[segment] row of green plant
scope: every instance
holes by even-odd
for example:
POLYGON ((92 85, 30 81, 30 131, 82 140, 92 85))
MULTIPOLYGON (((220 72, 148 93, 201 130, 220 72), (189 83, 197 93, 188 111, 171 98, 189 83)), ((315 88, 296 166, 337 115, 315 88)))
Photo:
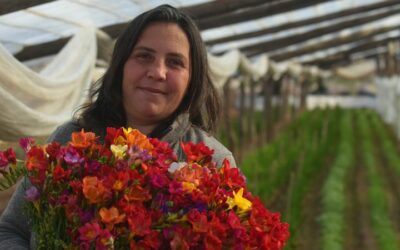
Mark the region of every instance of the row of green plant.
POLYGON ((298 158, 302 151, 303 144, 301 136, 305 137, 307 133, 301 133, 299 130, 309 122, 317 121, 320 117, 314 116, 316 113, 308 112, 290 124, 285 130, 285 132, 279 134, 271 144, 267 144, 247 155, 240 166, 245 175, 249 178, 249 188, 259 195, 263 200, 267 200, 271 196, 273 192, 280 189, 288 180, 292 171, 293 171, 294 163, 298 158))
POLYGON ((287 196, 287 210, 283 212, 286 221, 290 223, 292 232, 291 241, 288 246, 294 247, 297 230, 300 226, 302 222, 301 208, 303 205, 304 199, 308 193, 315 178, 322 171, 326 171, 321 167, 326 165, 327 159, 335 154, 338 140, 337 135, 339 129, 335 122, 339 119, 342 111, 338 109, 332 110, 315 110, 311 112, 306 112, 296 120, 270 144, 263 147, 249 155, 243 161, 241 167, 243 171, 248 178, 249 188, 267 202, 271 196, 282 195, 287 196), (280 192, 287 187, 288 194, 280 192))
POLYGON ((295 249, 298 241, 298 234, 303 225, 303 212, 304 203, 308 194, 316 191, 311 189, 313 184, 318 178, 322 178, 321 174, 329 169, 330 165, 330 160, 336 153, 338 146, 338 139, 339 127, 336 122, 339 120, 342 110, 337 109, 333 110, 314 111, 319 115, 319 121, 318 126, 311 127, 307 126, 302 128, 310 136, 302 142, 303 146, 303 154, 300 159, 300 164, 297 166, 290 189, 288 197, 288 209, 286 217, 292 228, 291 229, 292 236, 287 249, 295 249))
POLYGON ((346 177, 349 172, 350 167, 352 167, 354 160, 354 153, 353 149, 354 143, 354 138, 352 130, 352 118, 353 112, 342 112, 343 114, 339 120, 340 124, 339 145, 338 152, 327 177, 323 185, 321 193, 322 205, 322 210, 319 218, 319 222, 321 226, 321 249, 326 250, 338 250, 343 249, 344 238, 345 218, 344 218, 346 202, 346 177))
POLYGON ((370 123, 371 118, 376 114, 371 111, 366 111, 357 113, 357 127, 360 134, 363 159, 367 172, 368 184, 369 182, 368 191, 368 198, 370 211, 371 223, 377 240, 378 248, 384 250, 400 249, 396 238, 396 234, 392 224, 388 215, 389 210, 388 207, 388 202, 385 191, 383 187, 383 180, 376 167, 379 163, 376 159, 376 153, 375 148, 376 144, 374 145, 370 123))
POLYGON ((371 115, 371 124, 380 141, 383 148, 383 151, 388 162, 398 176, 400 177, 400 156, 398 152, 396 145, 394 140, 393 142, 393 136, 389 134, 389 131, 386 126, 377 114, 375 112, 375 115, 371 115))

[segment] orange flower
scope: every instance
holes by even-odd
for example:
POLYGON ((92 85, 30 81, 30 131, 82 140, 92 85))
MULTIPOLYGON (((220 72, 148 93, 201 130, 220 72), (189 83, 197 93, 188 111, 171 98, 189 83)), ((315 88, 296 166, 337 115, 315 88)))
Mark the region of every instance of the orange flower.
POLYGON ((125 219, 125 214, 120 214, 117 208, 116 207, 112 207, 109 209, 105 208, 101 208, 99 212, 102 222, 106 223, 104 224, 109 224, 111 227, 112 229, 113 225, 123 222, 125 219))
POLYGON ((101 202, 106 198, 107 194, 106 190, 104 186, 101 181, 99 181, 97 177, 92 177, 88 176, 83 179, 83 192, 84 196, 88 199, 90 203, 97 203, 101 202))
POLYGON ((142 150, 149 150, 153 149, 153 145, 150 142, 146 135, 142 134, 139 130, 130 128, 126 129, 124 127, 124 133, 127 139, 128 146, 129 145, 134 145, 138 147, 142 150))
POLYGON ((95 134, 91 132, 84 132, 83 128, 80 132, 74 132, 73 134, 72 132, 70 145, 71 145, 76 148, 83 149, 87 148, 92 144, 95 142, 96 138, 95 134))
POLYGON ((186 165, 179 169, 175 171, 174 175, 174 179, 181 182, 185 182, 194 184, 197 187, 200 183, 201 179, 204 174, 205 169, 199 165, 195 164, 191 164, 193 165, 186 165))

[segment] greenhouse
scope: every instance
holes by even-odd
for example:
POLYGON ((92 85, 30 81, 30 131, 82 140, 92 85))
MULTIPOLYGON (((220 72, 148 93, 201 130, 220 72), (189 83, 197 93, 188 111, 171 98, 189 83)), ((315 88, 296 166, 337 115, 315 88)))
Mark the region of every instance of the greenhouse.
POLYGON ((390 250, 400 249, 400 103, 400 3, 396 0, 173 0, 169 1, 149 0, 0 0, 0 216, 0 250, 21 244, 19 240, 7 240, 7 220, 15 206, 10 198, 22 182, 36 188, 38 178, 57 180, 58 187, 46 194, 49 200, 43 203, 45 185, 39 188, 40 202, 32 201, 32 193, 24 193, 36 211, 23 212, 31 226, 22 230, 26 247, 72 249, 174 249, 242 249, 280 249, 319 250, 344 249, 390 250), (196 169, 199 165, 220 173, 222 185, 206 196, 210 185, 196 169), (77 173, 76 166, 85 170, 85 178, 97 176, 95 188, 88 190, 85 180, 66 186, 61 182, 77 173), (124 84, 143 85, 145 80, 135 80, 142 70, 145 79, 160 77, 153 87, 136 87, 147 92, 145 100, 124 84), (83 151, 98 139, 110 148, 102 150, 94 168, 93 152, 83 151), (257 206, 265 206, 272 219, 261 230, 254 217, 260 219, 257 206), (165 4, 171 9, 168 18, 158 16, 148 21, 145 15, 165 4), (174 21, 182 15, 194 21, 203 42, 199 45, 190 25, 174 21), (200 200, 178 211, 174 206, 190 194, 200 200), (69 205, 75 192, 90 200, 73 208, 69 205), (217 213, 220 202, 224 204, 225 211, 236 211, 237 221, 217 213), (31 171, 46 158, 50 162, 47 167, 55 173, 31 171), (165 172, 147 170, 160 161, 157 157, 162 159, 169 169, 165 172), (61 216, 63 220, 49 229, 39 226, 49 219, 61 216), (159 209, 168 214, 166 219, 157 213, 146 214, 163 199, 159 209), (61 134, 68 139, 58 142, 70 146, 60 149, 52 143, 61 134), (67 131, 62 130, 72 118, 79 126, 67 131), (233 193, 226 198, 219 197, 222 186, 233 193), (122 165, 129 167, 129 178, 122 180, 122 165), (100 200, 113 196, 115 207, 100 200), (143 189, 127 188, 137 182, 144 183, 143 189), (111 179, 106 177, 113 167, 119 171, 111 179), (175 201, 177 190, 188 193, 175 201), (170 143, 172 152, 161 146, 164 141, 170 143), (140 201, 144 207, 125 208, 140 201), (205 143, 206 149, 186 142, 205 143), (228 177, 229 162, 236 170, 228 177), (186 114, 189 125, 178 122, 186 114), (47 234, 51 240, 51 245, 40 237, 47 234), (103 198, 92 193, 104 189, 103 198), (132 127, 138 133, 115 127, 132 127), (61 192, 62 197, 54 198, 52 191, 61 192), (176 136, 178 141, 175 148, 170 136, 176 136), (155 112, 154 118, 139 112, 155 112), (186 163, 193 172, 181 170, 186 163), (203 217, 206 204, 211 212, 203 217), (158 120, 150 126, 141 122, 158 120), (172 178, 167 186, 164 174, 172 178), (129 219, 129 213, 137 220, 136 224, 129 219), (156 195, 153 186, 161 190, 156 195), (38 236, 35 241, 30 230, 38 236), (15 160, 10 147, 16 152, 15 160), (116 202, 122 195, 125 200, 116 202))

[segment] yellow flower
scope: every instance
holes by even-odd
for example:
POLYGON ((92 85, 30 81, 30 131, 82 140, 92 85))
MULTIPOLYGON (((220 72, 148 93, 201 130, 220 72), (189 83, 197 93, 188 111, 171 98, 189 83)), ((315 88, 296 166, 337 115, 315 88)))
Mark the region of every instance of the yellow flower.
POLYGON ((128 146, 126 145, 116 145, 112 144, 110 148, 114 155, 117 159, 123 159, 128 148, 128 146))
POLYGON ((250 201, 243 197, 243 188, 240 188, 240 189, 236 194, 234 190, 233 193, 234 197, 228 197, 227 201, 226 202, 229 206, 228 210, 229 209, 231 209, 236 206, 237 206, 240 211, 241 212, 245 212, 249 210, 251 208, 252 204, 250 201))
POLYGON ((125 137, 129 137, 128 136, 133 130, 131 127, 125 128, 123 126, 123 130, 125 137))
POLYGON ((188 182, 182 182, 183 189, 189 192, 192 192, 195 188, 196 190, 196 185, 194 183, 188 182))

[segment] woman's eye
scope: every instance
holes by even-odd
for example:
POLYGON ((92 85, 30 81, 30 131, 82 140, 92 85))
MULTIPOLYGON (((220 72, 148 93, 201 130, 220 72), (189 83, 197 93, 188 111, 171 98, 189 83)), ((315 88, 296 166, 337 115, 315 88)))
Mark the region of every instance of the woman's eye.
POLYGON ((151 54, 145 53, 139 53, 134 56, 140 60, 151 60, 152 58, 151 54))
POLYGON ((179 59, 169 59, 168 62, 169 65, 173 67, 184 67, 184 63, 179 59))

